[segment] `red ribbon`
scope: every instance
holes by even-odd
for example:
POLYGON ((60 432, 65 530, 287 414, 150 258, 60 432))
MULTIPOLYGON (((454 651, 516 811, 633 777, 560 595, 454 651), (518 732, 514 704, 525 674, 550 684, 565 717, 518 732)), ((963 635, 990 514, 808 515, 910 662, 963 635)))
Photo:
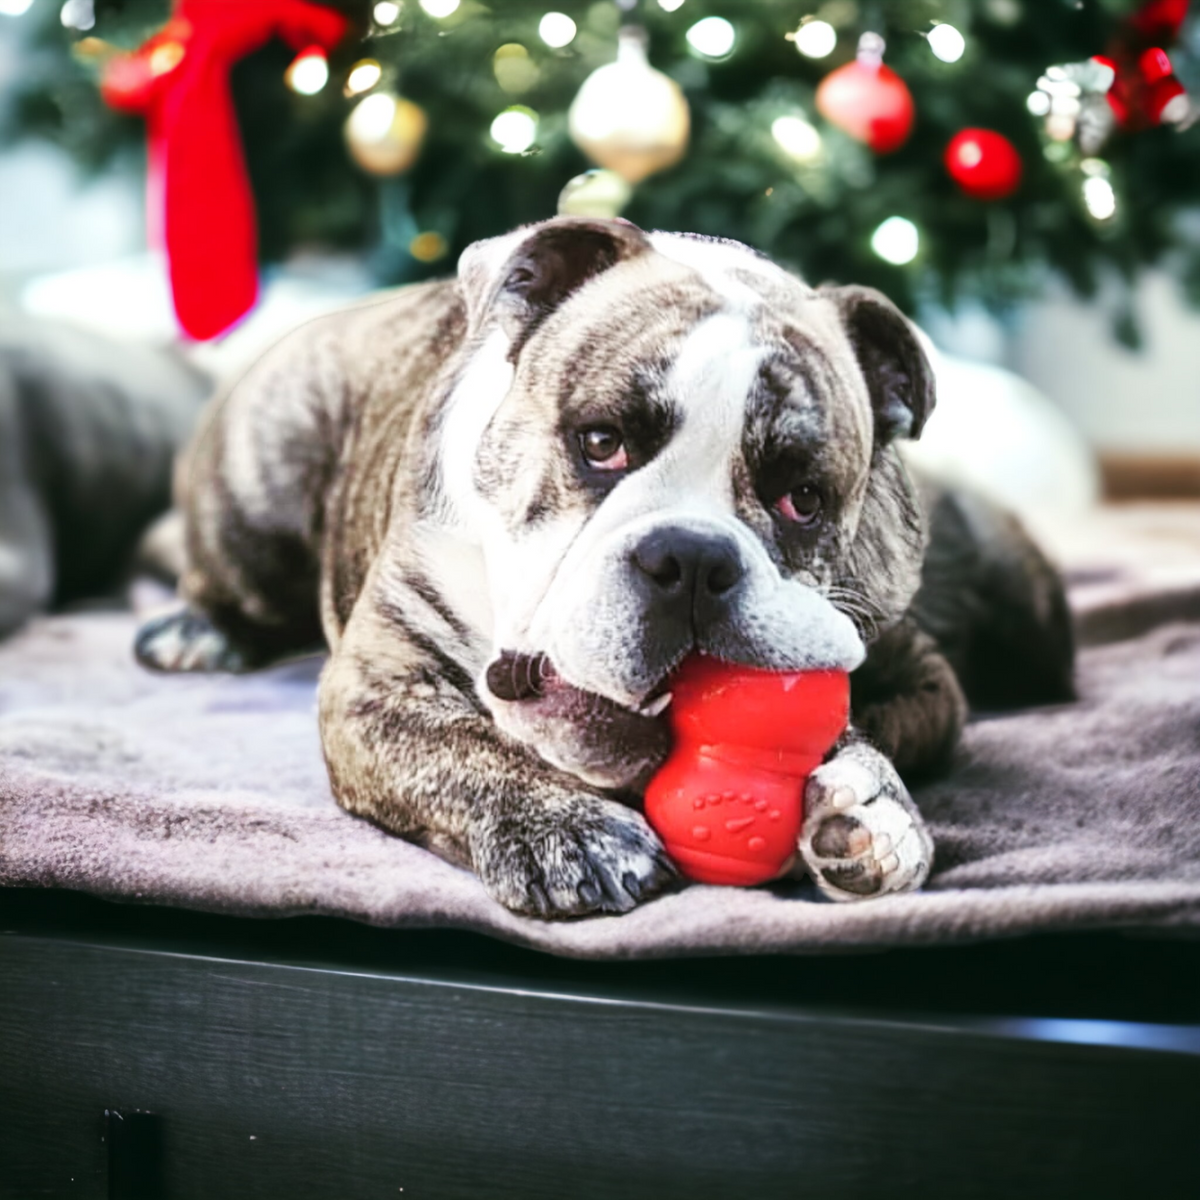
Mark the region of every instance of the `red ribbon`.
POLYGON ((253 200, 229 84, 231 65, 277 35, 298 50, 315 44, 329 51, 343 38, 349 22, 340 12, 300 0, 177 0, 170 22, 133 53, 116 55, 106 66, 101 84, 103 98, 116 109, 146 116, 150 173, 150 222, 161 211, 161 240, 166 250, 175 309, 183 330, 202 341, 224 332, 251 308, 257 296, 257 234, 253 200))

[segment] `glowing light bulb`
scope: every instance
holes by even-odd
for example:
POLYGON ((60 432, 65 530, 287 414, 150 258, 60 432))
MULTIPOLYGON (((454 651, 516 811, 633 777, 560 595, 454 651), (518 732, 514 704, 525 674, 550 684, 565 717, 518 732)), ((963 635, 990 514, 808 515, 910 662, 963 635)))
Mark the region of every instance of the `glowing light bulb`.
POLYGON ((827 57, 837 46, 837 33, 833 26, 827 22, 820 20, 813 20, 802 24, 792 37, 798 52, 810 58, 817 59, 827 57))
POLYGON ((1044 116, 1049 113, 1051 105, 1051 97, 1040 89, 1031 93, 1027 98, 1026 105, 1029 112, 1036 116, 1044 116))
POLYGON ((373 17, 376 24, 385 27, 395 24, 398 20, 402 11, 401 5, 393 0, 382 0, 373 7, 373 17))
POLYGON ((1088 176, 1082 187, 1084 203, 1092 217, 1101 221, 1111 219, 1115 214, 1117 206, 1115 192, 1110 182, 1100 174, 1088 176))
POLYGON ((354 108, 348 120, 353 134, 364 142, 375 142, 386 136, 390 130, 396 114, 396 99, 387 93, 375 93, 365 98, 354 108))
POLYGON ((420 0, 420 4, 423 10, 430 16, 437 19, 445 18, 453 14, 460 6, 461 0, 420 0))
POLYGON ((508 109, 498 114, 491 124, 490 132, 493 139, 505 153, 515 154, 524 152, 534 144, 537 134, 537 116, 529 109, 517 107, 508 109))
POLYGON ((20 16, 26 12, 31 6, 33 0, 0 0, 0 15, 15 17, 20 16))
POLYGON ((792 158, 799 162, 805 163, 814 161, 820 155, 823 143, 819 131, 807 121, 797 116, 780 116, 772 123, 771 132, 776 143, 792 158))
POLYGON ((657 0, 660 8, 667 12, 673 12, 679 9, 685 0, 657 0))
POLYGON ((294 59, 285 73, 285 81, 292 90, 302 95, 315 95, 323 89, 329 79, 329 68, 324 52, 316 49, 303 52, 294 59))
POLYGON ((538 27, 539 36, 546 45, 554 49, 566 47, 576 37, 577 27, 575 21, 568 15, 558 12, 548 12, 542 17, 538 27))
POLYGON ((94 0, 66 0, 60 11, 60 19, 63 26, 67 28, 83 31, 89 30, 95 26, 94 0))
POLYGON ((965 38, 954 26, 942 23, 935 26, 928 35, 928 43, 934 55, 943 62, 952 63, 958 61, 965 51, 965 38))
POLYGON ((380 81, 382 74, 381 65, 375 59, 363 59, 353 66, 347 78, 344 90, 347 96, 358 94, 370 90, 380 81))
POLYGON ((711 16, 701 19, 689 28, 686 35, 688 43, 699 54, 705 57, 715 59, 725 58, 732 50, 736 39, 736 33, 732 24, 722 17, 711 16))
POLYGON ((879 257, 894 265, 903 265, 913 261, 919 250, 919 234, 916 226, 904 217, 893 216, 882 222, 874 232, 871 239, 871 247, 879 257))

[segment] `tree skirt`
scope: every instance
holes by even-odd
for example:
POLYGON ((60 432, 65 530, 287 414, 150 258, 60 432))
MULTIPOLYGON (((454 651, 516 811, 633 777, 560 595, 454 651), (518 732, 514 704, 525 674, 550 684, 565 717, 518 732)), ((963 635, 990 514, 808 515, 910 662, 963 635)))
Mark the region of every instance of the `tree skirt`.
POLYGON ((922 893, 842 905, 824 902, 807 883, 751 890, 693 886, 622 915, 551 924, 517 917, 495 904, 472 875, 340 811, 330 795, 319 748, 315 707, 316 658, 246 677, 153 676, 132 662, 133 615, 92 613, 41 619, 0 647, 0 884, 71 888, 106 897, 257 916, 332 914, 383 926, 468 928, 560 954, 597 958, 633 958, 683 954, 793 952, 952 942, 1050 930, 1169 927, 1200 931, 1200 571, 1149 586, 1091 570, 1075 572, 1080 625, 1111 639, 1080 652, 1078 703, 974 719, 949 777, 916 792, 938 847, 933 875, 922 893))

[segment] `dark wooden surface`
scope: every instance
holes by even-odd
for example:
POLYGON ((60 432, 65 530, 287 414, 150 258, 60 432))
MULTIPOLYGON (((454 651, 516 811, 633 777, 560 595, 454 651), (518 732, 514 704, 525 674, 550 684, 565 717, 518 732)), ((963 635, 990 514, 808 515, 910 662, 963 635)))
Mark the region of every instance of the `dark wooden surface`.
POLYGON ((815 959, 733 959, 642 964, 586 964, 551 959, 466 934, 389 932, 325 920, 251 921, 114 905, 55 893, 0 892, 0 1197, 190 1198, 633 1197, 1118 1197, 1197 1196, 1196 1126, 1200 1111, 1200 945, 1107 937, 1047 938, 991 946, 815 959), (1140 1026, 1158 1051, 1063 1041, 1064 1031, 1128 1042, 1140 1026))

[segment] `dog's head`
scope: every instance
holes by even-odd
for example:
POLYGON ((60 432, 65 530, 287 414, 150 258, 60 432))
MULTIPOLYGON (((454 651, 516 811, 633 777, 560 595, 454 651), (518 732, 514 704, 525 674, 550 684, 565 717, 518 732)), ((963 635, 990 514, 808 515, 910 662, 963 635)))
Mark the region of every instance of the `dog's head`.
POLYGON ((671 671, 693 650, 763 668, 857 667, 873 634, 902 615, 917 587, 924 540, 918 510, 891 442, 918 434, 934 404, 932 373, 905 319, 882 295, 861 287, 813 289, 740 244, 643 232, 626 222, 563 218, 472 246, 461 257, 459 279, 468 315, 469 356, 446 406, 437 447, 439 504, 445 520, 483 548, 493 653, 478 688, 500 726, 559 766, 601 787, 637 785, 668 747, 661 713, 671 671))

